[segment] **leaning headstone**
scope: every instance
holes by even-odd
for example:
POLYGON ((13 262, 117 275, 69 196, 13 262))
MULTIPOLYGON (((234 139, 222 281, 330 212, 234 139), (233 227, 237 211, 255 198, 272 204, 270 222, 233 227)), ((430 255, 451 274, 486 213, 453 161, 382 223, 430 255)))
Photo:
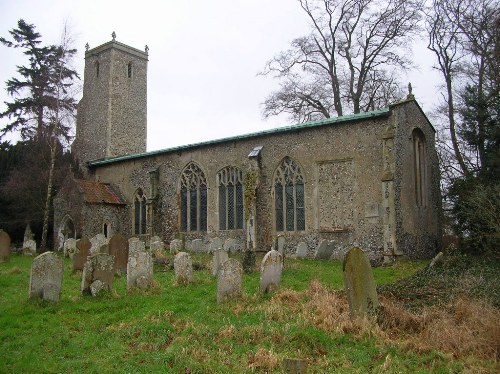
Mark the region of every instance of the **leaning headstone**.
POLYGON ((31 256, 36 255, 36 241, 34 240, 28 240, 23 243, 23 255, 31 256))
POLYGON ((119 234, 114 234, 110 239, 108 246, 109 250, 109 254, 114 256, 115 271, 120 272, 127 272, 127 263, 129 256, 129 243, 127 239, 123 235, 119 234))
POLYGON ((130 290, 135 287, 140 288, 147 288, 151 286, 153 281, 153 260, 152 256, 149 252, 143 251, 136 251, 130 253, 128 260, 127 269, 127 290, 130 290))
POLYGON ((45 252, 34 259, 31 266, 29 290, 29 298, 37 298, 57 302, 60 300, 62 282, 64 267, 63 260, 57 257, 57 255, 52 252, 45 252))
POLYGON ((369 260, 361 249, 355 247, 348 251, 343 263, 343 267, 344 283, 350 309, 351 317, 355 318, 369 316, 373 316, 379 306, 377 295, 375 282, 369 260))
POLYGON ((99 253, 100 250, 102 246, 103 245, 107 243, 106 237, 105 237, 101 232, 90 239, 91 244, 90 253, 91 254, 99 253))
POLYGON ((73 271, 83 270, 86 261, 90 253, 91 243, 89 239, 84 237, 76 241, 76 248, 77 248, 76 252, 73 256, 73 271))
POLYGON ((332 246, 330 246, 327 240, 323 239, 324 240, 321 240, 317 248, 316 254, 315 258, 318 259, 328 260, 330 259, 332 254, 331 249, 332 251, 332 246))
POLYGON ((145 243, 140 240, 139 238, 133 237, 129 239, 129 254, 137 251, 141 252, 145 251, 145 243))
POLYGON ((111 291, 114 277, 114 259, 112 255, 99 253, 94 255, 89 256, 84 266, 82 275, 81 292, 83 295, 88 294, 95 296, 102 290, 111 291), (94 290, 97 289, 97 293, 91 289, 92 284, 94 290), (97 281, 103 282, 101 286, 99 282, 94 284, 97 281))
POLYGON ((213 253, 212 266, 212 275, 216 276, 221 265, 223 263, 229 259, 228 254, 225 250, 221 249, 218 250, 217 250, 213 253))
POLYGON ((261 293, 266 293, 271 292, 279 288, 281 277, 282 270, 283 266, 283 257, 281 253, 275 250, 270 250, 264 257, 261 264, 260 275, 260 286, 259 288, 261 293))
POLYGON ((281 235, 277 237, 276 242, 276 250, 283 255, 284 255, 285 247, 285 237, 281 235))
POLYGON ((178 239, 175 239, 170 242, 170 253, 175 255, 175 254, 179 253, 182 249, 182 241, 178 239))
POLYGON ((63 253, 65 257, 69 256, 72 257, 77 251, 77 249, 76 244, 77 240, 73 238, 69 238, 64 242, 63 253))
POLYGON ((175 257, 174 261, 174 265, 175 279, 177 284, 186 284, 192 282, 193 274, 193 270, 192 261, 188 253, 184 252, 179 252, 175 257))
POLYGON ((3 261, 8 259, 10 255, 10 251, 11 239, 7 232, 4 231, 0 229, 0 261, 3 261))
POLYGON ((191 243, 191 251, 194 252, 202 252, 204 251, 204 247, 203 240, 201 239, 194 239, 191 243))
POLYGON ((242 295, 242 275, 243 271, 242 266, 237 260, 233 259, 227 259, 219 268, 217 282, 217 304, 227 300, 238 298, 242 295))
POLYGON ((297 258, 301 258, 302 259, 307 257, 308 251, 308 247, 306 243, 304 242, 300 242, 297 247, 296 256, 297 258))
POLYGON ((209 248, 210 252, 214 252, 218 250, 223 248, 223 242, 221 238, 216 237, 212 239, 211 239, 209 248))
POLYGON ((224 243, 223 248, 226 251, 230 253, 232 253, 236 251, 237 250, 236 243, 235 239, 229 238, 227 238, 224 243))
POLYGON ((283 367, 284 373, 289 374, 306 374, 308 369, 308 363, 306 360, 298 359, 294 359, 284 358, 283 363, 283 367))

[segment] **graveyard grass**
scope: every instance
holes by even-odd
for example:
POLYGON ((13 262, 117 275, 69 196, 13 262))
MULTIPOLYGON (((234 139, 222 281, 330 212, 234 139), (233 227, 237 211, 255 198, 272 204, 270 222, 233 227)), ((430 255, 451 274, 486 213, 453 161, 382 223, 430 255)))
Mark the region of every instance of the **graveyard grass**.
MULTIPOLYGON (((66 258, 62 294, 60 303, 27 300, 30 269, 32 258, 14 255, 0 266, 0 373, 154 372, 199 373, 281 372, 283 358, 298 358, 307 360, 309 373, 368 373, 429 372, 438 373, 461 372, 495 372, 498 368, 498 346, 491 351, 491 343, 465 351, 433 344, 444 337, 428 335, 437 328, 427 332, 422 322, 434 319, 445 330, 450 327, 439 317, 444 309, 426 309, 416 316, 398 307, 392 300, 381 297, 386 316, 376 325, 363 321, 351 322, 343 288, 342 267, 340 262, 286 259, 280 290, 272 295, 259 295, 259 271, 244 275, 244 295, 242 299, 218 305, 216 301, 216 280, 210 273, 211 256, 194 253, 192 262, 206 268, 194 272, 194 283, 187 285, 175 285, 173 270, 155 265, 155 285, 151 290, 126 293, 126 276, 114 277, 114 292, 95 298, 80 295, 81 273, 71 274, 71 262, 66 258)), ((392 283, 419 272, 428 262, 402 262, 390 267, 373 269, 377 285, 392 283)), ((492 330, 488 323, 498 324, 498 309, 485 305, 477 312, 486 320, 484 328, 492 330)), ((468 310, 468 300, 460 300, 451 309, 462 306, 462 310, 468 310)), ((468 318, 466 312, 462 312, 461 321, 468 318)), ((492 334, 500 332, 493 326, 492 334)))

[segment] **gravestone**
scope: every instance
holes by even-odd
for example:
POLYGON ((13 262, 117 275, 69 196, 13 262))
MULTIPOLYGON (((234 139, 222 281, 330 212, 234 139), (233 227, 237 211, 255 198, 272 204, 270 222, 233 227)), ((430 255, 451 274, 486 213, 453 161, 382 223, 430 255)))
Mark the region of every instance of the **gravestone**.
POLYGON ((164 241, 158 240, 156 241, 151 241, 150 244, 150 252, 155 253, 159 252, 163 252, 165 250, 165 246, 163 242, 164 241))
POLYGON ((306 243, 304 242, 300 242, 297 247, 296 256, 298 258, 299 258, 303 259, 307 257, 308 251, 308 247, 306 243))
POLYGON ((131 290, 133 287, 142 288, 147 288, 151 286, 153 281, 153 260, 152 256, 149 252, 145 251, 135 251, 130 253, 128 260, 127 269, 127 290, 131 290))
POLYGON ((202 252, 204 251, 204 247, 203 240, 201 239, 193 239, 191 243, 191 251, 196 253, 198 252, 202 252))
POLYGON ((37 298, 57 302, 60 300, 61 289, 64 269, 63 260, 57 257, 56 253, 50 252, 45 252, 34 259, 31 267, 29 289, 29 298, 37 298))
POLYGON ((23 255, 32 256, 32 255, 36 255, 36 247, 37 245, 35 240, 28 240, 23 243, 23 255))
POLYGON ((170 253, 175 255, 175 254, 179 253, 182 249, 182 241, 178 239, 175 239, 170 242, 170 253))
POLYGON ((4 261, 8 259, 10 255, 10 251, 11 239, 7 232, 4 231, 0 229, 0 261, 4 261))
POLYGON ((129 256, 129 243, 127 239, 123 235, 119 234, 114 234, 110 239, 108 244, 109 250, 110 255, 114 256, 114 261, 115 271, 120 272, 127 272, 127 263, 129 256))
POLYGON ((331 258, 332 254, 331 249, 332 251, 332 247, 326 239, 322 239, 324 240, 321 240, 317 248, 316 254, 315 258, 318 259, 328 260, 331 258))
POLYGON ((281 253, 275 250, 270 250, 264 257, 261 264, 260 275, 260 286, 259 288, 261 293, 266 293, 271 292, 279 288, 281 277, 282 270, 283 266, 283 257, 281 253))
POLYGON ((175 280, 177 284, 184 284, 191 283, 193 278, 193 270, 192 261, 188 253, 184 252, 180 252, 175 256, 174 263, 175 280))
POLYGON ((227 259, 219 268, 217 280, 217 303, 223 302, 227 300, 238 298, 242 295, 242 275, 243 271, 242 266, 237 260, 233 259, 227 259))
POLYGON ((294 359, 284 358, 283 363, 283 367, 284 373, 289 374, 306 374, 308 369, 308 363, 306 360, 298 359, 294 359))
POLYGON ((101 232, 90 239, 91 244, 90 253, 90 254, 94 254, 99 253, 100 250, 102 246, 103 245, 107 243, 107 239, 101 232))
POLYGON ((285 237, 281 235, 276 238, 276 247, 275 249, 284 256, 285 246, 285 237))
POLYGON ((67 256, 71 257, 77 252, 77 248, 76 246, 77 240, 73 238, 68 238, 64 243, 63 250, 63 254, 66 258, 67 256))
POLYGON ((114 277, 114 259, 112 255, 98 253, 88 257, 83 270, 82 276, 81 291, 82 295, 90 294, 95 297, 101 290, 111 291, 114 277))
POLYGON ((220 265, 229 259, 228 254, 224 249, 220 249, 215 251, 214 251, 213 255, 212 264, 212 273, 215 277, 217 275, 220 265))
POLYGON ((136 237, 133 237, 128 240, 129 244, 129 254, 135 252, 142 252, 146 250, 145 247, 145 243, 140 240, 140 239, 136 237))
POLYGON ((159 236, 155 235, 156 236, 152 236, 149 242, 150 243, 150 247, 152 243, 158 242, 162 242, 161 238, 159 236))
POLYGON ((229 253, 232 253, 237 251, 237 245, 236 240, 231 238, 227 238, 224 243, 223 248, 223 249, 229 253))
POLYGON ((89 239, 84 237, 76 241, 76 252, 73 256, 73 272, 79 270, 83 270, 86 261, 90 253, 91 243, 89 239))
POLYGON ((109 248, 108 244, 105 244, 101 245, 98 251, 98 253, 105 254, 109 254, 109 248))
POLYGON ((221 238, 216 237, 212 239, 211 238, 209 249, 210 252, 214 252, 218 250, 223 248, 223 242, 221 238))
POLYGON ((23 244, 23 248, 26 248, 26 242, 30 240, 33 240, 34 238, 33 232, 31 231, 30 224, 27 224, 24 234, 23 244))
POLYGON ((355 247, 348 252, 343 262, 343 267, 344 283, 350 309, 351 317, 354 318, 369 316, 373 316, 379 306, 377 295, 375 282, 369 260, 361 249, 355 247))

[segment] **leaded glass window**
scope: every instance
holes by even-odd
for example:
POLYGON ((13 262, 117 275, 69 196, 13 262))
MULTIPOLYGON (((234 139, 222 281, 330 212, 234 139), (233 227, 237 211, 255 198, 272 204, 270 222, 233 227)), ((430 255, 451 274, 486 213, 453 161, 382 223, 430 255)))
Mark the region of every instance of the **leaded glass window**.
POLYGON ((298 231, 305 230, 305 214, 304 183, 302 173, 298 164, 288 157, 285 157, 275 173, 274 182, 275 223, 276 231, 298 231))
POLYGON ((217 181, 219 193, 219 230, 243 229, 243 194, 242 171, 235 167, 227 167, 218 172, 217 177, 217 181))
POLYGON ((202 170, 194 163, 189 163, 181 174, 180 205, 181 203, 181 231, 207 231, 207 185, 205 176, 202 170))
POLYGON ((141 189, 139 189, 136 194, 134 200, 134 233, 137 235, 142 235, 146 234, 147 228, 147 201, 146 197, 141 189))

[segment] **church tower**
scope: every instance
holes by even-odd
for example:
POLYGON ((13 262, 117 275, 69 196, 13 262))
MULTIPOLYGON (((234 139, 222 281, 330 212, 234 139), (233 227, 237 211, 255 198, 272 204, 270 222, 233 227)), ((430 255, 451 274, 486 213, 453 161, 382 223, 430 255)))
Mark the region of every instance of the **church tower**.
POLYGON ((111 41, 90 50, 86 45, 83 96, 78 105, 77 118, 76 136, 72 149, 80 165, 84 166, 87 161, 126 155, 146 152, 147 117, 147 75, 148 47, 143 51, 131 47, 116 41, 114 32, 111 41))

